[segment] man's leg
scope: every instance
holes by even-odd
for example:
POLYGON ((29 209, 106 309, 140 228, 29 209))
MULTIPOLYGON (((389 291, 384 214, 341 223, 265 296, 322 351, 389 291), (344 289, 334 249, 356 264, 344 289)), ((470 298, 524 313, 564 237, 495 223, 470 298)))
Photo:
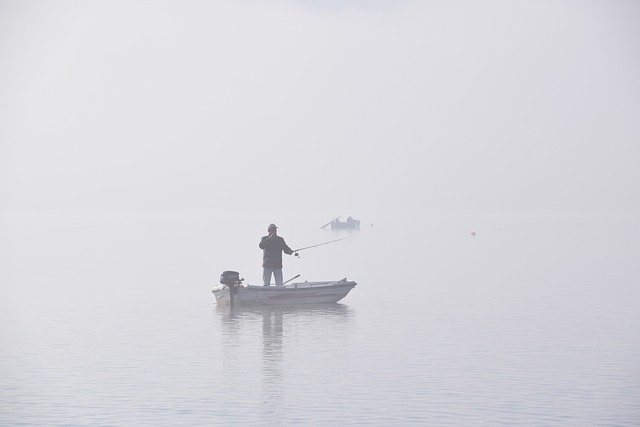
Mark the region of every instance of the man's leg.
POLYGON ((263 286, 270 286, 270 282, 272 273, 273 272, 275 271, 271 268, 264 267, 263 270, 263 286))
POLYGON ((275 278, 276 286, 282 286, 283 282, 283 275, 282 268, 277 268, 279 269, 273 269, 274 276, 275 278))

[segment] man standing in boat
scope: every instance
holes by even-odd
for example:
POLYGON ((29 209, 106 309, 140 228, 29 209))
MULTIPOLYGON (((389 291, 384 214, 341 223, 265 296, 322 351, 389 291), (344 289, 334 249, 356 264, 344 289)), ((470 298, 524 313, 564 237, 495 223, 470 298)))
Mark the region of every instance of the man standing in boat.
POLYGON ((288 246, 283 238, 277 235, 277 227, 273 224, 268 225, 268 235, 262 237, 259 246, 263 251, 263 286, 270 286, 272 273, 275 278, 276 286, 282 286, 283 282, 282 263, 282 254, 283 252, 289 255, 293 254, 294 251, 288 246))

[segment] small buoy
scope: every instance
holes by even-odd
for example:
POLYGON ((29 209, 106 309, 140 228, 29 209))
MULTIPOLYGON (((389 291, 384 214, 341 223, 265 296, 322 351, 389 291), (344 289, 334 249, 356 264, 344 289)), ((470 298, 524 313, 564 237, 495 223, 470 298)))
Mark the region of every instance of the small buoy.
POLYGON ((474 231, 475 232, 471 232, 471 236, 474 237, 476 236, 476 232, 474 231))

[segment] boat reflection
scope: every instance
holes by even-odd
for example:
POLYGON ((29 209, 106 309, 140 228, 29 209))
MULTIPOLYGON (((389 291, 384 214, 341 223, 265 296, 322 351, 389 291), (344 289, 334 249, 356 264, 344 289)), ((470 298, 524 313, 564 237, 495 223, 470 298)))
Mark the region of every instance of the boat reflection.
MULTIPOLYGON (((252 374, 260 377, 261 408, 265 419, 275 420, 284 412, 284 395, 286 388, 287 373, 301 368, 311 353, 317 350, 317 345, 328 340, 346 342, 350 340, 351 323, 355 315, 355 309, 343 304, 332 303, 328 304, 289 306, 237 307, 233 309, 226 305, 215 306, 222 322, 225 372, 230 376, 235 375, 246 378, 248 367, 255 367, 260 370, 252 374), (261 340, 256 338, 261 335, 261 340)), ((236 380, 230 380, 234 385, 236 380)))
POLYGON ((236 316, 253 315, 270 315, 274 313, 286 313, 294 315, 319 315, 328 314, 342 316, 348 316, 354 309, 345 304, 339 303, 320 303, 316 304, 300 304, 265 306, 235 306, 231 309, 229 305, 219 304, 215 305, 216 309, 224 319, 231 319, 236 316))

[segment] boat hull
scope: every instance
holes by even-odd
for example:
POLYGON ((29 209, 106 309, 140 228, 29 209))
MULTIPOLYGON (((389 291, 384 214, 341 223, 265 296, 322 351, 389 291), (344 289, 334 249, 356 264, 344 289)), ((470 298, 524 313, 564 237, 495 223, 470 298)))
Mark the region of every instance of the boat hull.
MULTIPOLYGON (((237 290, 233 304, 244 305, 287 305, 308 304, 335 303, 343 299, 358 283, 344 279, 340 281, 310 282, 293 283, 283 286, 271 286, 267 287, 252 285, 240 286, 237 290)), ((225 285, 216 287, 212 290, 218 304, 230 304, 229 287, 225 285)))
POLYGON ((347 222, 339 222, 335 221, 331 223, 331 229, 359 229, 360 224, 360 220, 353 220, 355 221, 347 222))

